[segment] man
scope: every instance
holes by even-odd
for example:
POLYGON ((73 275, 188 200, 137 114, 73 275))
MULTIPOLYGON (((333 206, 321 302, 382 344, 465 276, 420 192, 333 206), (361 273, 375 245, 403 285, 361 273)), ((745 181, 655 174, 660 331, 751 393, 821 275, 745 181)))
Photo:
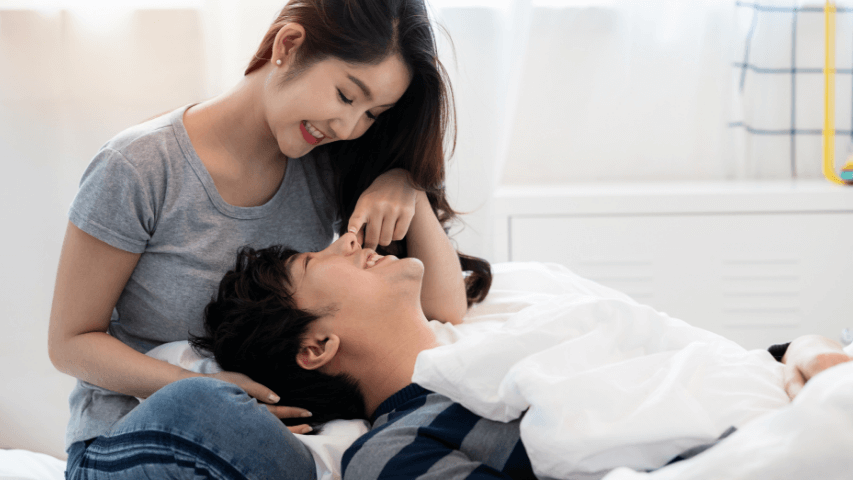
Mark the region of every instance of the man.
MULTIPOLYGON (((206 308, 207 335, 194 344, 211 351, 223 369, 244 373, 282 395, 280 403, 309 409, 318 424, 333 418, 369 418, 373 429, 354 443, 342 459, 344 478, 535 478, 519 432, 519 420, 503 423, 483 419, 448 398, 411 383, 417 354, 438 344, 421 309, 419 298, 424 265, 416 259, 378 256, 374 251, 360 248, 354 235, 348 233, 322 252, 298 253, 277 247, 256 251, 247 249, 240 253, 236 268, 223 279, 217 299, 206 308)), ((774 351, 789 364, 790 378, 805 381, 824 368, 850 359, 839 346, 819 337, 804 337, 774 351)))

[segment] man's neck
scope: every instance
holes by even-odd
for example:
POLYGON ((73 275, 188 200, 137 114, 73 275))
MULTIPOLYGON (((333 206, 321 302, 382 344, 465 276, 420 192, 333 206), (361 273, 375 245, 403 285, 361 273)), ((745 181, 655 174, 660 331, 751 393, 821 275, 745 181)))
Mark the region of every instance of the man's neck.
POLYGON ((356 377, 365 400, 366 412, 368 416, 372 416, 381 403, 411 383, 416 359, 420 352, 439 346, 432 330, 424 319, 423 323, 417 323, 393 345, 389 345, 380 355, 376 355, 368 361, 361 363, 362 366, 370 365, 368 368, 360 368, 356 377))

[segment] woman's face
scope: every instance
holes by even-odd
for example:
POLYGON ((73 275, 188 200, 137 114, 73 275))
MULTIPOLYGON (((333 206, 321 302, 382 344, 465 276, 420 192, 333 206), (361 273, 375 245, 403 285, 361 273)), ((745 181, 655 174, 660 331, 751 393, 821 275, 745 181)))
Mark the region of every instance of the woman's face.
POLYGON ((357 138, 364 134, 378 116, 392 107, 402 97, 412 79, 409 70, 399 55, 392 55, 376 65, 352 65, 335 58, 320 61, 281 86, 279 81, 286 72, 287 66, 273 68, 264 85, 264 100, 267 123, 282 152, 289 158, 302 157, 317 146, 340 140, 349 140, 357 138))

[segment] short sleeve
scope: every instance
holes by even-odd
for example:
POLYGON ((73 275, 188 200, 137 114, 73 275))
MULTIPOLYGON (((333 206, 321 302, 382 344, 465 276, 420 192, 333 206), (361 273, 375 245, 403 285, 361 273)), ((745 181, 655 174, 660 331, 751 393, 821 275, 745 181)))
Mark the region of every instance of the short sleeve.
POLYGON ((112 246, 133 253, 143 253, 155 227, 155 210, 148 187, 142 175, 120 152, 106 148, 100 151, 92 161, 82 177, 77 195, 73 201, 69 213, 69 220, 83 231, 112 246))
POLYGON ((790 342, 783 344, 775 344, 768 348, 769 353, 779 362, 781 362, 790 344, 790 342))

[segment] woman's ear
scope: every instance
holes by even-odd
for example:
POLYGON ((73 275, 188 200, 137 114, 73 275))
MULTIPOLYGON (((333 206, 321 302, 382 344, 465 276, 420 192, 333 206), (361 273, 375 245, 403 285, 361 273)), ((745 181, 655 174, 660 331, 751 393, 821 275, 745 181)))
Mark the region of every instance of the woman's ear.
POLYGON ((305 30, 299 23, 288 23, 281 27, 276 35, 272 53, 272 62, 278 65, 286 64, 293 56, 296 50, 301 46, 305 39, 305 30))
POLYGON ((302 368, 308 370, 315 370, 327 364, 334 358, 338 351, 340 344, 340 339, 337 335, 333 334, 326 336, 314 334, 304 340, 296 357, 297 364, 302 368))

